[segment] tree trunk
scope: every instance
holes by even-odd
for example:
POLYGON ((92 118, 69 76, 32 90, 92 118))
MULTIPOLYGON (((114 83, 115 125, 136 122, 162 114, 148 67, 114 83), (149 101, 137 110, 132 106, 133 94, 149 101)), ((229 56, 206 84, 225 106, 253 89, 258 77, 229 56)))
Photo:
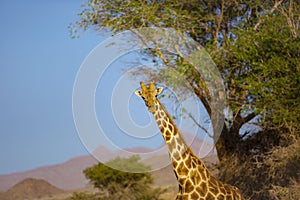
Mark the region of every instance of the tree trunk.
POLYGON ((218 140, 216 143, 216 146, 217 154, 221 165, 222 163, 222 161, 233 155, 236 151, 238 151, 237 147, 238 147, 240 142, 239 129, 235 128, 228 130, 224 123, 224 125, 222 131, 218 140))

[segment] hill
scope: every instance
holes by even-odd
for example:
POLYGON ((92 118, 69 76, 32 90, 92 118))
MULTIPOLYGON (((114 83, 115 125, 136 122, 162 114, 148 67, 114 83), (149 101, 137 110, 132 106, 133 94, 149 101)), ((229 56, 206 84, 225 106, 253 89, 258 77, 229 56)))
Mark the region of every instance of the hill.
POLYGON ((86 156, 80 156, 72 159, 64 163, 50 166, 46 166, 31 170, 23 172, 16 173, 3 175, 0 175, 0 191, 5 191, 22 180, 29 178, 42 179, 47 181, 51 184, 59 188, 66 190, 70 190, 83 188, 88 182, 81 170, 91 166, 97 162, 90 154, 86 156))
POLYGON ((11 188, 5 192, 0 193, 0 199, 3 200, 22 200, 39 198, 47 196, 51 196, 60 194, 64 193, 64 191, 52 185, 46 181, 41 179, 37 179, 29 178, 18 183, 11 188))
MULTIPOLYGON (((22 180, 29 178, 42 179, 47 181, 56 187, 60 188, 64 190, 75 190, 84 188, 89 182, 85 177, 82 171, 87 168, 92 166, 98 162, 92 155, 86 155, 82 156, 76 157, 64 163, 59 164, 55 165, 42 167, 28 171, 4 175, 0 175, 0 191, 4 192, 22 180)), ((142 153, 141 156, 142 157, 141 161, 150 166, 155 170, 159 170, 163 163, 163 166, 167 166, 169 163, 169 157, 166 149, 163 151, 158 151, 152 154, 148 154, 149 152, 153 152, 154 150, 149 149, 141 147, 134 147, 136 148, 126 149, 126 151, 134 153, 142 153)), ((208 155, 215 155, 212 151, 212 144, 208 143, 193 135, 185 132, 185 137, 188 143, 189 143, 196 154, 201 157, 211 157, 208 155)), ((102 161, 105 162, 114 158, 117 156, 125 157, 129 154, 124 154, 124 151, 112 151, 108 149, 103 146, 98 147, 93 154, 101 154, 102 161)), ((171 176, 170 180, 160 180, 163 182, 169 183, 173 181, 171 176)), ((172 173, 172 169, 168 171, 172 173)), ((159 172, 155 173, 159 175, 159 172)))

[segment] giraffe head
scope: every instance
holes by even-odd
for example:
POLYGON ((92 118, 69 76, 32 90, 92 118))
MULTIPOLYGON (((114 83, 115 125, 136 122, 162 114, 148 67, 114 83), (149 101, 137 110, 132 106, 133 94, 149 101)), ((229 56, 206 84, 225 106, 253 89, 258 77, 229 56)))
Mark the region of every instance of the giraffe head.
POLYGON ((139 90, 135 91, 135 94, 140 97, 144 100, 146 105, 148 108, 149 112, 154 113, 156 108, 155 107, 156 99, 158 94, 159 94, 162 92, 163 88, 159 87, 160 88, 156 88, 153 82, 151 81, 148 87, 142 82, 140 82, 141 88, 141 90, 139 90))

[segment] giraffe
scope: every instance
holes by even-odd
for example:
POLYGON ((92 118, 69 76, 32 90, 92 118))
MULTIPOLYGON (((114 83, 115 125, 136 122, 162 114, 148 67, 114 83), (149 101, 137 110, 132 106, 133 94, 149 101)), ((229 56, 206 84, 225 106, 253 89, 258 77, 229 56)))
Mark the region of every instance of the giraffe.
POLYGON ((243 198, 236 187, 221 182, 214 178, 210 173, 204 164, 204 162, 196 156, 186 143, 182 135, 163 105, 156 97, 162 92, 163 88, 156 88, 153 82, 150 82, 148 87, 141 81, 141 90, 135 91, 135 94, 143 99, 148 109, 153 115, 164 139, 167 145, 174 172, 178 182, 179 188, 176 200, 228 200, 243 200, 243 198))

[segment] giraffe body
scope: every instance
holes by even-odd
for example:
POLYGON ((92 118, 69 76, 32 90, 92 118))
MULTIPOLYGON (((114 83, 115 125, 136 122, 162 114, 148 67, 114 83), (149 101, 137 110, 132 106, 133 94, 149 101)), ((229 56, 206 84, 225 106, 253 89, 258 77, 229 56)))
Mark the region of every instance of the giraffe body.
POLYGON ((141 91, 136 91, 137 95, 143 98, 148 109, 153 115, 156 121, 164 139, 168 147, 169 154, 172 162, 173 169, 179 184, 179 189, 176 200, 241 200, 243 199, 241 195, 235 187, 221 182, 211 175, 201 159, 198 158, 189 147, 185 141, 182 135, 165 108, 156 97, 162 92, 162 88, 155 88, 154 82, 150 82, 149 88, 141 82, 141 91))

